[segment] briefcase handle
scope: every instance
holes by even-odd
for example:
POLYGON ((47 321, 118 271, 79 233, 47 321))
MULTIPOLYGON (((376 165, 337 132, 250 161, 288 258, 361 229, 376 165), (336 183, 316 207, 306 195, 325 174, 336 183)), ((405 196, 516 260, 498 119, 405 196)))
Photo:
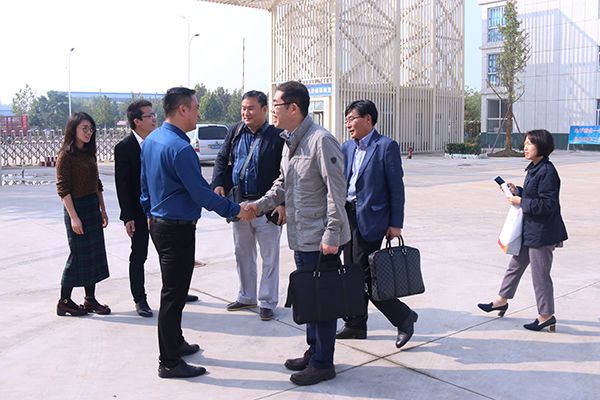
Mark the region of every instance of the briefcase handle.
MULTIPOLYGON (((401 234, 398 239, 399 245, 401 251, 405 256, 407 253, 407 249, 406 251, 404 240, 401 234)), ((388 252, 393 252, 392 245, 393 238, 391 239, 387 239, 386 237, 386 250, 390 251, 388 252)))
POLYGON ((335 254, 325 255, 321 252, 319 252, 318 262, 313 274, 315 276, 320 276, 321 266, 322 262, 324 261, 328 261, 330 262, 335 261, 335 265, 337 269, 343 268, 339 254, 335 254))

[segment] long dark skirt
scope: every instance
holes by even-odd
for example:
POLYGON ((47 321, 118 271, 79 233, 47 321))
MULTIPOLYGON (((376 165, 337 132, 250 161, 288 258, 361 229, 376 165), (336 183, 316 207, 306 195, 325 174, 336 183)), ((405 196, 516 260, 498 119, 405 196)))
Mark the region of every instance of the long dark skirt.
POLYGON ((71 220, 65 208, 64 217, 70 251, 62 276, 61 285, 67 287, 76 287, 92 285, 109 277, 109 274, 101 216, 97 194, 93 194, 84 197, 73 199, 74 207, 83 225, 84 235, 75 234, 71 226, 71 220))

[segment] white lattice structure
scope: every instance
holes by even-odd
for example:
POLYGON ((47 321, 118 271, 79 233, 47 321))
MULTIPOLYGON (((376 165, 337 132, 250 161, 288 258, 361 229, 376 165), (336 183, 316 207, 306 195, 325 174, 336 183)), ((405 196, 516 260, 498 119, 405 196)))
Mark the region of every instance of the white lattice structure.
POLYGON ((312 111, 322 112, 321 122, 342 140, 348 137, 344 125, 344 109, 351 101, 363 98, 370 99, 377 105, 380 115, 378 130, 396 139, 404 152, 411 146, 416 152, 441 151, 448 142, 461 142, 463 137, 463 46, 464 0, 303 0, 299 1, 249 0, 207 0, 213 2, 267 9, 272 14, 272 57, 271 80, 273 85, 289 80, 300 80, 309 86, 325 86, 324 92, 311 92, 312 111))

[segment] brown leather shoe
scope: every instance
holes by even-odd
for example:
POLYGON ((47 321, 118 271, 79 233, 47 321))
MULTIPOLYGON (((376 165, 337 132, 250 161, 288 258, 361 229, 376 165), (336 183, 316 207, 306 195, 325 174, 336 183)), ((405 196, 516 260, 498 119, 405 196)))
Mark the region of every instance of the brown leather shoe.
POLYGON ((80 316, 87 315, 88 312, 84 309, 84 307, 75 303, 70 299, 60 299, 57 305, 57 316, 65 316, 68 314, 71 316, 80 316))
POLYGON ((103 305, 98 302, 95 298, 96 297, 88 297, 86 296, 84 301, 84 305, 83 306, 88 313, 95 313, 101 315, 107 315, 111 313, 111 311, 108 305, 103 305))

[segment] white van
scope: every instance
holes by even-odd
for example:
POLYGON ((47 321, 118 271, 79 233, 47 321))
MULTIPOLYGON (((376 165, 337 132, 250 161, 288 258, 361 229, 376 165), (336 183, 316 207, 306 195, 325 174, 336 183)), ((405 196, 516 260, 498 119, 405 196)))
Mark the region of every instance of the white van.
POLYGON ((224 125, 216 124, 197 124, 196 129, 186 133, 189 138, 190 138, 191 144, 201 162, 210 162, 215 161, 226 136, 228 132, 228 128, 224 125))

